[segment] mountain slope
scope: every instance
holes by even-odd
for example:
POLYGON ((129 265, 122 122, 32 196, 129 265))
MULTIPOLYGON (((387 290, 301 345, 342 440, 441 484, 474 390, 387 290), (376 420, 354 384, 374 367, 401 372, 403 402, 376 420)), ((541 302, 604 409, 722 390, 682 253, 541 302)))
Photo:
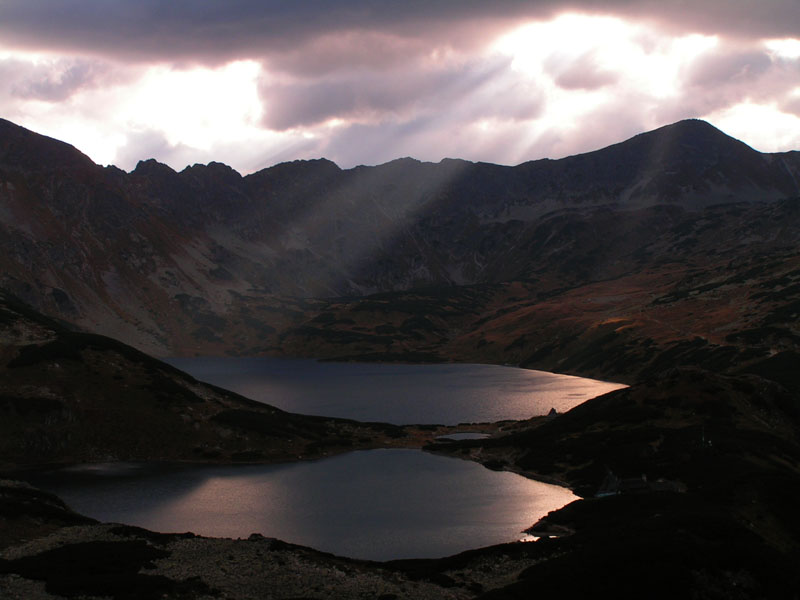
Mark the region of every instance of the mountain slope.
POLYGON ((517 280, 535 281, 537 294, 593 282, 639 270, 653 258, 651 237, 664 234, 661 215, 697 213, 719 202, 768 203, 798 194, 799 157, 792 153, 763 155, 701 121, 680 122, 589 154, 506 167, 447 159, 435 165, 402 158, 384 165, 343 170, 326 160, 288 162, 244 177, 222 164, 194 165, 178 173, 152 160, 141 162, 132 173, 94 165, 74 148, 2 121, 0 125, 0 242, 3 248, 1 285, 44 312, 157 353, 277 352, 281 333, 302 324, 314 308, 298 298, 349 296, 433 286, 492 284, 517 280))

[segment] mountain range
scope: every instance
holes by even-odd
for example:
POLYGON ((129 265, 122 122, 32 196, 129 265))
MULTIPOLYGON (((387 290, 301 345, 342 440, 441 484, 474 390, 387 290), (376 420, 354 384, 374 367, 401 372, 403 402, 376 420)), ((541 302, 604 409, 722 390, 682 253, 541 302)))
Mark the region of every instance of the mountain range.
POLYGON ((409 351, 525 364, 543 348, 499 350, 491 341, 500 334, 505 349, 528 331, 507 340, 491 311, 515 305, 511 297, 575 300, 576 288, 620 280, 652 290, 662 287, 661 308, 686 294, 699 301, 705 293, 680 287, 714 285, 703 277, 730 278, 760 256, 791 252, 798 231, 793 199, 800 195, 800 152, 762 154, 699 120, 676 123, 595 152, 556 160, 538 160, 511 167, 454 160, 431 164, 403 158, 380 166, 342 170, 326 159, 284 163, 243 177, 219 162, 188 167, 179 173, 153 160, 141 161, 131 173, 99 166, 71 146, 0 120, 0 243, 4 249, 0 286, 44 313, 157 354, 308 354, 308 343, 338 346, 333 355, 404 354, 409 351), (432 290, 453 300, 446 314, 427 311, 418 319, 405 293, 432 290), (387 302, 396 316, 370 315, 382 331, 359 324, 358 314, 376 307, 385 314, 387 302), (452 339, 454 329, 476 339, 452 339), (509 293, 509 281, 522 288, 509 293), (353 305, 355 297, 372 299, 353 305))
POLYGON ((533 528, 555 538, 483 549, 440 560, 363 564, 268 540, 213 540, 90 523, 47 494, 0 480, 0 583, 22 596, 42 587, 55 596, 168 597, 244 597, 260 585, 279 597, 377 595, 380 588, 411 599, 424 587, 428 597, 520 598, 550 592, 566 599, 608 594, 619 597, 778 598, 797 596, 800 531, 795 502, 800 486, 800 152, 762 154, 699 120, 682 121, 591 153, 510 167, 448 159, 435 164, 407 159, 344 170, 325 160, 287 162, 243 177, 223 164, 194 165, 178 172, 151 159, 129 172, 97 165, 73 147, 0 119, 0 429, 0 467, 5 471, 54 463, 107 460, 258 462, 316 457, 362 447, 411 446, 479 461, 490 467, 566 483, 584 499, 550 515, 533 528), (566 414, 492 426, 492 438, 434 443, 437 427, 408 428, 293 415, 198 382, 144 353, 155 355, 279 355, 354 360, 506 363, 627 382, 630 387, 583 403, 566 414), (640 492, 593 498, 607 480, 627 482, 640 492), (212 548, 225 548, 226 566, 207 560, 212 548))

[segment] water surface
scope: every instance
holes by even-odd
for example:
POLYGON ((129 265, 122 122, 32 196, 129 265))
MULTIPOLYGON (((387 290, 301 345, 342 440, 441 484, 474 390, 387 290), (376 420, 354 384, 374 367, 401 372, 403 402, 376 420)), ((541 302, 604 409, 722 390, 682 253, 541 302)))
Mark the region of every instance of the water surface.
POLYGON ((199 379, 291 412, 402 424, 417 423, 457 424, 464 422, 491 422, 509 419, 518 420, 546 414, 553 408, 562 413, 591 398, 625 386, 620 384, 504 366, 473 364, 447 364, 425 365, 319 362, 314 360, 253 357, 243 358, 202 357, 198 358, 171 358, 166 361, 199 379))
POLYGON ((354 452, 319 461, 261 466, 156 467, 141 465, 92 465, 38 476, 32 482, 61 496, 74 510, 103 521, 121 522, 163 532, 193 532, 202 536, 245 537, 257 533, 345 556, 374 560, 439 557, 474 548, 522 539, 522 531, 543 516, 577 498, 568 489, 533 481, 508 472, 493 472, 473 462, 428 454, 417 450, 386 449, 354 452))

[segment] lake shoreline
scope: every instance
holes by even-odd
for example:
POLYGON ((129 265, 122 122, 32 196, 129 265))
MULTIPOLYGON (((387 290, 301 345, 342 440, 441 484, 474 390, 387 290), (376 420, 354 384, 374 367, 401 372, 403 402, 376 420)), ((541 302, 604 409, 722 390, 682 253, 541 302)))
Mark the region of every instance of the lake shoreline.
POLYGON ((454 425, 466 422, 488 423, 506 420, 525 420, 531 417, 547 415, 551 408, 562 414, 586 400, 626 386, 625 384, 505 365, 453 362, 429 364, 407 363, 324 361, 310 358, 266 357, 201 357, 167 358, 167 364, 182 370, 198 380, 293 413, 350 419, 366 423, 376 421, 401 426, 412 424, 438 424, 454 425))

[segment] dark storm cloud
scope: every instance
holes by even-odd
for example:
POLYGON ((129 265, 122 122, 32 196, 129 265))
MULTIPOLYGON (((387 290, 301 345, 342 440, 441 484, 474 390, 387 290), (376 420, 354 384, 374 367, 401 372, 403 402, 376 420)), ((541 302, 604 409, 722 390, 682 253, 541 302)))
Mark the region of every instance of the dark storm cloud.
MULTIPOLYGON (((652 20, 672 29, 745 37, 793 37, 800 31, 800 11, 795 0, 772 0, 763 3, 750 0, 638 0, 539 0, 535 3, 516 0, 439 0, 435 2, 414 0, 380 2, 373 0, 307 0, 299 3, 280 0, 174 0, 165 3, 160 0, 115 1, 103 0, 46 1, 6 0, 0 6, 0 38, 9 46, 100 54, 144 61, 195 61, 215 64, 235 59, 275 55, 278 63, 285 59, 287 68, 308 69, 326 58, 318 53, 298 54, 296 49, 322 37, 359 31, 388 36, 407 41, 396 45, 397 54, 391 54, 392 45, 384 46, 384 60, 395 60, 412 46, 421 52, 424 47, 447 46, 463 48, 483 44, 511 22, 523 19, 542 19, 567 10, 652 20)), ((340 51, 338 61, 372 60, 376 57, 363 54, 365 41, 354 39, 350 47, 340 51)))
MULTIPOLYGON (((123 1, 79 0, 68 3, 59 0, 39 2, 7 0, 0 7, 0 34, 6 44, 38 49, 47 48, 102 54, 137 60, 195 61, 217 63, 239 58, 257 57, 273 53, 293 53, 297 48, 322 36, 357 31, 394 33, 404 38, 425 37, 437 23, 444 19, 449 22, 448 7, 455 10, 453 23, 457 24, 472 4, 477 7, 479 18, 492 14, 482 4, 473 2, 439 3, 308 0, 302 2, 239 0, 218 1, 198 0, 178 0, 167 2, 152 0, 123 1)), ((340 57, 349 60, 362 52, 361 43, 356 43, 340 57)))

